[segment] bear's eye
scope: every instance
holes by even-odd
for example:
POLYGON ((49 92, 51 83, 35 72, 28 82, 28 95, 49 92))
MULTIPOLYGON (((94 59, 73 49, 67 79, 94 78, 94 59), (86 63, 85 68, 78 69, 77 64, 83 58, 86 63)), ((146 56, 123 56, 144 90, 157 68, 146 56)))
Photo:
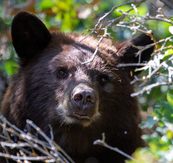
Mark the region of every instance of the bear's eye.
POLYGON ((64 69, 59 69, 58 72, 58 77, 59 77, 63 78, 68 76, 68 72, 64 69))
POLYGON ((104 77, 102 77, 101 80, 102 83, 106 83, 108 80, 104 77))
POLYGON ((109 81, 109 77, 106 75, 102 75, 100 78, 100 82, 103 84, 108 82, 109 81))

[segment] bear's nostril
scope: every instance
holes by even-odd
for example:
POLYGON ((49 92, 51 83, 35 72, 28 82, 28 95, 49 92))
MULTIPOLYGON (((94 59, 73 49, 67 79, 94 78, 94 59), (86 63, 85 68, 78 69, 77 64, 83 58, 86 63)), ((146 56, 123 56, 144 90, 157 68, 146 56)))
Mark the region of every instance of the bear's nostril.
POLYGON ((75 101, 79 101, 83 99, 83 95, 79 93, 77 95, 76 93, 73 97, 73 98, 75 101))
POLYGON ((86 97, 86 102, 89 102, 94 103, 95 101, 94 97, 93 97, 89 95, 89 96, 86 97))

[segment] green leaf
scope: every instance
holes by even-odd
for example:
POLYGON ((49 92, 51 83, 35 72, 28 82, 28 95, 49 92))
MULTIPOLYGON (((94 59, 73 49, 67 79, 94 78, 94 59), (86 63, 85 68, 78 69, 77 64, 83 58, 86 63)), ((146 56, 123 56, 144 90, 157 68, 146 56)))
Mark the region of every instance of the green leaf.
POLYGON ((166 135, 169 140, 173 138, 173 131, 169 130, 168 130, 166 134, 166 135))
POLYGON ((52 0, 41 0, 39 7, 42 9, 48 9, 52 8, 54 4, 52 0))
POLYGON ((169 93, 167 95, 167 100, 169 104, 173 107, 173 95, 169 93))
POLYGON ((13 75, 13 74, 17 73, 17 69, 18 65, 13 61, 12 60, 8 60, 5 64, 6 71, 9 76, 13 75))
POLYGON ((154 117, 148 116, 147 117, 147 121, 145 121, 147 122, 143 121, 140 126, 144 127, 144 126, 148 128, 150 128, 154 127, 154 125, 158 122, 152 118, 154 117))
POLYGON ((71 6, 65 1, 58 1, 54 4, 58 7, 58 9, 65 11, 68 11, 69 10, 71 6))
POLYGON ((161 110, 163 115, 162 119, 163 121, 173 123, 173 107, 166 101, 162 101, 160 102, 161 108, 161 110))
POLYGON ((164 55, 164 61, 166 56, 166 61, 168 58, 167 57, 171 55, 171 57, 173 53, 173 49, 170 49, 166 51, 164 55))
POLYGON ((157 109, 157 107, 153 112, 155 116, 157 116, 160 120, 162 118, 162 114, 161 109, 157 109))

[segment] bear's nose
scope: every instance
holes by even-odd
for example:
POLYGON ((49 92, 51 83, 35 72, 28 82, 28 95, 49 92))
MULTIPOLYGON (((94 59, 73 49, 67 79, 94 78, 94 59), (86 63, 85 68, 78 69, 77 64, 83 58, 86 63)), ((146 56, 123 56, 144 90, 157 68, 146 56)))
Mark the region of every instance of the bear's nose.
POLYGON ((80 106, 79 107, 84 109, 92 107, 95 103, 95 95, 93 90, 91 89, 85 89, 78 87, 80 88, 77 88, 73 91, 72 96, 72 101, 76 106, 80 106))

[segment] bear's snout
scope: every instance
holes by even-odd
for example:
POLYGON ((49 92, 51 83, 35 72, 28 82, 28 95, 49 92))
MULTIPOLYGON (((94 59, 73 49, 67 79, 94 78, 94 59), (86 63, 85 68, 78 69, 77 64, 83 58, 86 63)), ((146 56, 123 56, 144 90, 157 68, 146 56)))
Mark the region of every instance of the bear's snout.
POLYGON ((95 97, 94 90, 92 89, 87 88, 85 89, 81 87, 76 87, 78 88, 75 88, 72 94, 71 100, 73 104, 77 106, 78 107, 79 107, 84 110, 86 109, 90 109, 95 103, 95 97))
POLYGON ((90 119, 93 115, 95 111, 95 108, 96 98, 94 90, 90 87, 86 85, 82 84, 76 86, 71 93, 71 103, 73 110, 71 110, 71 116, 75 118, 75 119, 84 120, 90 120, 90 119))

